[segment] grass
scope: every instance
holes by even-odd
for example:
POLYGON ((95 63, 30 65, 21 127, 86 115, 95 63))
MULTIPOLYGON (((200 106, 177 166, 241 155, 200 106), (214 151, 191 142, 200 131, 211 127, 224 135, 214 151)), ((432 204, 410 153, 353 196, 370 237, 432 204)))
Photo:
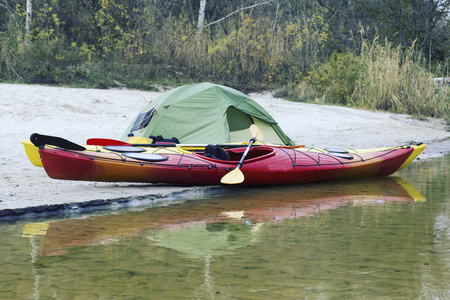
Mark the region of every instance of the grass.
POLYGON ((430 117, 443 118, 450 121, 450 85, 438 84, 432 79, 436 77, 447 77, 440 67, 436 68, 434 73, 429 71, 425 60, 414 50, 414 46, 404 50, 400 47, 394 47, 388 42, 381 44, 376 41, 370 44, 364 43, 360 55, 338 54, 331 56, 329 61, 316 66, 300 83, 286 85, 276 90, 275 95, 289 100, 322 104, 334 104, 373 110, 382 110, 397 113, 408 114, 422 118, 430 117))
POLYGON ((397 113, 402 113, 414 115, 444 118, 450 119, 450 86, 436 84, 433 79, 435 76, 427 70, 425 60, 414 51, 414 46, 404 51, 399 47, 394 48, 387 42, 383 45, 374 42, 371 46, 364 44, 360 57, 361 63, 361 71, 356 82, 356 87, 351 98, 351 106, 355 106, 368 109, 384 110, 397 113))

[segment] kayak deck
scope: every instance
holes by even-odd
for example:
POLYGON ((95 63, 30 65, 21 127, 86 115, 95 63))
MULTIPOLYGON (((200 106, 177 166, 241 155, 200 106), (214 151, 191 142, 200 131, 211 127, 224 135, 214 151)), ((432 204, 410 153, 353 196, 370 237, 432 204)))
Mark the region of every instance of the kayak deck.
MULTIPOLYGON (((145 149, 144 153, 159 154, 184 153, 188 153, 204 150, 206 145, 186 145, 180 144, 167 146, 165 145, 150 145, 141 144, 138 146, 145 149)), ((37 147, 29 140, 22 141, 27 157, 34 166, 43 167, 37 147)), ((426 148, 426 144, 419 144, 417 145, 413 145, 414 151, 399 169, 400 170, 404 168, 408 165, 426 148)), ((328 153, 326 150, 312 147, 305 147, 303 144, 298 146, 288 147, 281 147, 279 148, 294 149, 297 151, 306 152, 328 153)), ((394 147, 383 147, 385 148, 361 149, 344 149, 350 154, 360 154, 370 152, 376 152, 396 148, 394 147)), ((94 152, 111 152, 102 146, 89 144, 85 146, 87 151, 94 152)), ((242 143, 241 147, 245 147, 248 143, 242 143)), ((45 146, 48 148, 56 148, 53 146, 45 146)), ((236 147, 240 145, 233 144, 232 146, 236 147)), ((258 147, 258 144, 254 145, 258 147)), ((404 145, 399 147, 405 147, 404 145)))
MULTIPOLYGON (((51 178, 71 180, 143 182, 152 183, 166 183, 196 185, 218 185, 222 177, 234 168, 242 156, 245 147, 231 149, 226 150, 230 160, 223 160, 205 157, 205 151, 200 151, 185 153, 173 148, 155 149, 146 149, 145 153, 162 155, 167 158, 163 161, 149 161, 127 157, 126 153, 100 150, 98 151, 78 151, 47 147, 41 147, 39 151, 42 163, 47 173, 51 178)), ((244 185, 265 185, 296 184, 327 180, 387 176, 401 168, 413 156, 421 152, 425 146, 405 146, 377 149, 379 151, 354 150, 344 153, 348 156, 343 158, 336 154, 311 148, 292 149, 288 148, 263 146, 253 146, 241 169, 245 176, 244 185)))

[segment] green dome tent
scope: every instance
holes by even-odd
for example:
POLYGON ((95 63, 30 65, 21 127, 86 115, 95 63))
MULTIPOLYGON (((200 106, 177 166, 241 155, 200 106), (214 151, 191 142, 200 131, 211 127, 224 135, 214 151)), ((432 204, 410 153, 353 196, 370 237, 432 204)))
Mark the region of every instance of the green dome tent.
POLYGON ((294 145, 293 141, 285 134, 274 119, 256 102, 244 94, 229 87, 208 83, 197 83, 176 88, 164 93, 145 106, 133 120, 126 130, 121 139, 127 141, 130 133, 135 137, 161 136, 165 138, 176 137, 182 144, 207 144, 244 142, 252 138, 249 129, 251 124, 257 124, 264 136, 264 143, 280 145, 294 145))

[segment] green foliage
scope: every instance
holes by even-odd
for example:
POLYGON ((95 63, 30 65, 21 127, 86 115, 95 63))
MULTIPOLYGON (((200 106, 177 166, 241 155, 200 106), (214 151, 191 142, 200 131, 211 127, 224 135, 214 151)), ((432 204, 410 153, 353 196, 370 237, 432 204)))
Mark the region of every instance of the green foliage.
POLYGON ((87 1, 83 0, 34 0, 32 29, 29 36, 24 35, 24 26, 26 14, 23 0, 0 0, 0 81, 13 80, 33 83, 64 84, 103 88, 126 86, 130 88, 153 90, 155 80, 171 83, 209 81, 230 85, 243 91, 270 88, 277 90, 277 94, 296 101, 311 101, 363 107, 434 116, 448 116, 448 89, 444 86, 436 86, 430 83, 433 76, 449 76, 450 38, 450 23, 445 16, 450 11, 450 0, 435 1, 419 0, 385 0, 381 6, 379 0, 336 1, 326 0, 311 0, 258 2, 256 7, 254 0, 207 0, 205 27, 197 29, 199 2, 180 0, 169 1, 159 0, 130 1, 126 0, 87 1), (384 41, 367 45, 364 40, 379 40, 378 35, 384 41), (415 53, 423 53, 420 60, 415 53))
POLYGON ((308 83, 314 87, 318 97, 325 97, 328 103, 334 103, 346 105, 355 88, 355 83, 359 73, 360 67, 359 58, 350 53, 338 53, 334 52, 326 63, 321 64, 311 70, 305 80, 308 83))
POLYGON ((216 81, 222 78, 231 78, 230 82, 234 84, 240 84, 245 85, 253 83, 256 78, 262 80, 267 80, 264 76, 268 75, 268 60, 270 59, 269 46, 270 36, 262 24, 263 20, 256 21, 252 18, 245 18, 239 25, 237 29, 231 30, 228 35, 223 34, 218 38, 213 41, 212 47, 209 47, 207 55, 210 57, 212 65, 214 64, 213 77, 216 81))

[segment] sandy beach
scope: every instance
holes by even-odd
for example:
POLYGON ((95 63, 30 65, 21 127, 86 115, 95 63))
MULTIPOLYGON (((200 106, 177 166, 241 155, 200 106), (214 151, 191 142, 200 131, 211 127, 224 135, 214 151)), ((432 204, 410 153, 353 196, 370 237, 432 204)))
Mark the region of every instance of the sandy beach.
MULTIPOLYGON (((151 100, 161 93, 120 89, 100 90, 13 84, 0 84, 0 140, 0 151, 2 158, 0 165, 0 212, 52 205, 67 205, 95 200, 128 199, 150 199, 167 196, 184 191, 203 192, 203 188, 141 184, 115 183, 74 182, 49 179, 43 168, 37 168, 30 163, 21 144, 21 140, 27 140, 33 132, 63 137, 79 144, 85 144, 87 139, 92 137, 119 138, 133 117, 151 100)), ((275 98, 269 93, 249 94, 256 101, 266 109, 279 123, 282 128, 297 144, 318 147, 366 148, 406 144, 412 141, 427 143, 427 148, 418 158, 426 159, 446 154, 450 151, 450 132, 444 120, 435 119, 419 120, 410 116, 341 107, 289 102, 282 99, 275 98)))

